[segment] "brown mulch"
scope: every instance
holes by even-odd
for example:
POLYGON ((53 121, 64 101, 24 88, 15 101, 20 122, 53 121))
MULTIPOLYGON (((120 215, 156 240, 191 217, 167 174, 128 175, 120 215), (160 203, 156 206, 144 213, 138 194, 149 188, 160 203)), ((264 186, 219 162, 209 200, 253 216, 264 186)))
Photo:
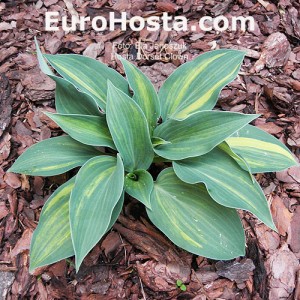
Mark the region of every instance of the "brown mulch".
POLYGON ((30 238, 37 224, 42 206, 53 191, 67 179, 64 175, 47 178, 19 175, 5 172, 19 155, 32 144, 61 132, 59 128, 44 115, 43 111, 54 111, 54 83, 40 72, 35 55, 33 37, 37 36, 44 53, 77 53, 96 58, 121 72, 121 67, 111 56, 115 43, 131 45, 117 49, 119 54, 130 54, 139 68, 149 76, 157 89, 177 66, 205 51, 221 48, 244 49, 247 53, 239 77, 222 91, 218 105, 225 110, 261 114, 255 125, 274 135, 287 145, 299 159, 300 153, 300 6, 299 0, 246 0, 206 1, 192 0, 160 1, 132 0, 72 1, 48 0, 42 1, 6 0, 0 4, 0 298, 15 299, 222 299, 300 299, 300 167, 294 167, 286 171, 256 176, 271 204, 273 217, 280 233, 273 232, 248 213, 240 212, 247 237, 247 256, 227 262, 210 260, 190 254, 177 248, 149 223, 143 207, 133 200, 127 201, 121 216, 111 232, 93 249, 76 275, 72 258, 38 270, 32 276, 28 271, 30 238), (188 17, 190 26, 203 15, 253 16, 256 23, 254 32, 178 32, 172 31, 146 32, 120 31, 96 33, 89 28, 85 31, 48 33, 44 29, 44 16, 46 11, 58 11, 64 14, 74 13, 72 7, 81 15, 90 16, 126 11, 130 15, 147 16, 164 12, 188 17), (143 59, 137 60, 136 42, 144 43, 144 54, 150 57, 158 52, 165 54, 182 54, 181 58, 170 59, 164 54, 160 60, 143 59), (162 45, 171 42, 178 45, 178 49, 163 49, 154 45, 162 45), (176 287, 176 279, 182 279, 188 290, 184 292, 176 287))

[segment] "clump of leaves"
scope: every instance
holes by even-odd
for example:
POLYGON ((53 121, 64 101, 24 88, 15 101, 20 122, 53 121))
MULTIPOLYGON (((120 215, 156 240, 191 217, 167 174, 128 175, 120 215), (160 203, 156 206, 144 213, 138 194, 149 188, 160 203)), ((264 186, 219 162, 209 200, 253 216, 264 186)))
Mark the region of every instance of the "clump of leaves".
POLYGON ((186 285, 181 281, 183 280, 177 280, 176 282, 176 286, 181 289, 181 290, 185 292, 187 289, 186 285))
POLYGON ((79 55, 43 55, 37 47, 37 52, 41 69, 56 82, 56 113, 45 113, 65 131, 67 135, 52 138, 33 145, 19 157, 9 171, 38 176, 51 176, 63 173, 81 165, 77 175, 58 188, 47 201, 41 213, 39 223, 33 235, 30 253, 30 271, 74 255, 77 271, 84 258, 114 224, 122 208, 125 192, 145 205, 150 220, 174 243, 187 251, 214 259, 228 260, 244 254, 245 240, 243 228, 236 209, 243 209, 252 213, 269 227, 275 230, 267 201, 252 173, 267 172, 284 169, 296 164, 289 150, 274 137, 249 124, 257 115, 212 110, 216 103, 221 89, 236 77, 245 54, 235 50, 219 50, 208 52, 181 66, 165 81, 157 94, 149 79, 135 66, 120 57, 125 70, 127 82, 120 74, 98 61, 79 55), (162 170, 155 182, 147 169, 157 161, 169 163, 169 167, 162 170), (54 75, 47 62, 62 76, 54 75))

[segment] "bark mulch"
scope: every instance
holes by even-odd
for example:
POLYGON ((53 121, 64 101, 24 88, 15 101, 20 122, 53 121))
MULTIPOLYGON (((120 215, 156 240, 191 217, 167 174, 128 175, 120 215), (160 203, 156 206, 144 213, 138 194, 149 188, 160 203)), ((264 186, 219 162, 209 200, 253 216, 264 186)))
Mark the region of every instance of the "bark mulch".
POLYGON ((192 255, 176 247, 149 223, 143 207, 134 200, 127 200, 121 216, 111 231, 89 254, 79 272, 75 273, 73 258, 39 269, 32 275, 28 273, 30 237, 37 224, 42 206, 57 186, 66 181, 67 175, 46 178, 25 176, 5 172, 23 151, 36 142, 61 134, 61 130, 44 115, 42 111, 54 111, 54 83, 41 73, 37 65, 33 37, 37 36, 43 51, 49 53, 77 53, 96 58, 123 73, 120 64, 110 56, 114 49, 121 54, 129 54, 142 71, 148 75, 157 88, 178 66, 203 52, 220 48, 244 49, 247 53, 239 77, 222 91, 218 104, 221 109, 240 112, 261 114, 255 125, 276 136, 292 150, 296 157, 300 158, 300 5, 298 0, 229 0, 221 1, 179 0, 175 1, 117 0, 88 1, 78 0, 47 0, 41 1, 8 0, 0 2, 0 298, 9 299, 195 299, 300 299, 300 271, 299 267, 300 249, 300 167, 294 167, 286 171, 256 176, 270 202, 274 220, 278 228, 278 233, 272 231, 248 213, 240 212, 247 238, 247 253, 245 257, 229 261, 215 261, 192 255), (190 27, 202 16, 253 16, 255 20, 255 31, 215 32, 192 31, 186 32, 165 31, 149 32, 145 30, 138 32, 117 30, 97 33, 89 28, 84 32, 45 32, 44 27, 45 11, 58 11, 64 15, 78 14, 86 16, 107 15, 109 11, 121 12, 126 11, 130 17, 136 15, 147 17, 152 14, 160 15, 164 12, 188 17, 190 27), (137 60, 136 42, 144 43, 143 52, 149 59, 137 60), (179 278, 188 286, 185 293, 175 286, 179 278), (178 47, 165 49, 160 46, 171 42, 178 47), (114 43, 132 45, 115 49, 114 43), (151 56, 162 53, 160 60, 152 60, 151 56), (170 54, 182 54, 181 58, 170 59, 170 54))

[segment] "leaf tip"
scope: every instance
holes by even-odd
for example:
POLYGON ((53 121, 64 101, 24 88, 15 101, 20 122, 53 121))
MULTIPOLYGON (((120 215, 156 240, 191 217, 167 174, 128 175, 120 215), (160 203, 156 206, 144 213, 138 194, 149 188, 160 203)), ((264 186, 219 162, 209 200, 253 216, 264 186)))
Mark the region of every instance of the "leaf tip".
POLYGON ((277 233, 279 233, 279 232, 274 222, 273 223, 273 219, 272 222, 269 224, 267 224, 268 227, 277 233))
POLYGON ((18 173, 18 174, 22 173, 22 170, 17 170, 19 169, 15 166, 16 162, 5 172, 8 173, 18 173))
POLYGON ((109 94, 111 91, 116 89, 116 88, 112 82, 108 79, 107 82, 107 93, 109 94))
POLYGON ((78 273, 82 263, 84 259, 84 255, 83 257, 79 256, 77 255, 79 254, 75 254, 75 267, 76 273, 78 273))
POLYGON ((247 53, 247 51, 245 50, 235 50, 236 52, 240 54, 240 56, 245 57, 247 53))
POLYGON ((35 270, 37 268, 30 265, 29 268, 29 272, 32 276, 35 270))
POLYGON ((42 111, 42 113, 49 117, 51 115, 53 115, 53 113, 46 111, 42 111))
POLYGON ((30 249, 30 250, 29 254, 30 252, 29 265, 29 273, 32 275, 34 275, 35 271, 39 268, 40 268, 46 265, 44 265, 40 263, 39 264, 37 259, 36 261, 35 253, 33 253, 32 246, 31 244, 30 249))
MULTIPOLYGON (((37 269, 42 267, 42 265, 36 264, 36 260, 35 262, 32 256, 32 254, 30 254, 29 268, 29 272, 31 275, 35 275, 34 274, 37 269)), ((30 251, 31 253, 31 250, 30 251)))
POLYGON ((37 40, 36 36, 34 36, 34 40, 36 48, 36 49, 39 48, 38 40, 37 40))
POLYGON ((250 118, 248 119, 254 120, 260 117, 262 115, 260 114, 245 114, 250 118))
POLYGON ((247 53, 247 52, 246 50, 234 49, 226 49, 232 52, 233 53, 235 53, 236 58, 241 58, 243 60, 247 53))
POLYGON ((56 123, 55 119, 56 120, 58 119, 54 117, 56 116, 55 115, 57 114, 45 111, 41 112, 56 123))

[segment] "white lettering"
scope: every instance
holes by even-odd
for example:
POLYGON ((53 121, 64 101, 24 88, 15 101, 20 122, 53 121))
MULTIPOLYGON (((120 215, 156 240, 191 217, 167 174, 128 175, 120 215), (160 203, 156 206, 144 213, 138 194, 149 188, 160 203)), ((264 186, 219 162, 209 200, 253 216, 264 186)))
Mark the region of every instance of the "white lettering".
POLYGON ((227 30, 229 26, 229 22, 227 18, 224 16, 219 16, 214 19, 213 24, 214 29, 221 32, 227 30), (223 22, 222 28, 219 24, 222 23, 223 22))
POLYGON ((53 27, 52 24, 55 23, 57 24, 59 20, 57 18, 53 18, 51 17, 59 16, 59 13, 57 12, 46 12, 45 19, 45 30, 48 31, 57 31, 60 29, 56 26, 53 27))
MULTIPOLYGON (((135 16, 127 20, 127 13, 122 11, 120 16, 116 17, 114 12, 109 12, 109 19, 107 19, 103 16, 97 16, 93 18, 89 16, 86 17, 82 16, 72 16, 69 20, 66 15, 61 17, 61 26, 64 31, 74 31, 78 29, 81 31, 85 31, 87 26, 92 26, 93 30, 97 31, 103 31, 108 29, 113 32, 116 28, 121 27, 122 32, 127 30, 127 23, 132 31, 140 31, 145 28, 149 31, 158 31, 162 27, 164 31, 169 31, 174 30, 179 32, 189 30, 188 21, 186 17, 182 16, 169 16, 167 12, 163 12, 162 16, 151 16, 147 18, 144 18, 140 16, 135 16)), ((255 19, 251 16, 243 17, 243 16, 228 18, 222 15, 215 18, 208 16, 204 16, 199 19, 199 26, 201 31, 210 31, 215 30, 219 32, 222 32, 229 29, 232 31, 239 31, 237 30, 246 31, 253 31, 255 28, 255 19)), ((58 31, 60 22, 59 12, 45 12, 45 31, 58 31)), ((193 32, 195 31, 196 25, 189 26, 193 32)))
POLYGON ((127 16, 126 12, 122 12, 121 14, 121 18, 115 18, 115 14, 114 12, 110 12, 109 15, 109 20, 110 24, 109 25, 109 29, 114 32, 116 24, 121 24, 121 29, 122 31, 126 31, 126 26, 127 16))
POLYGON ((168 16, 168 13, 166 12, 164 12, 161 18, 163 22, 163 30, 167 31, 171 31, 172 30, 172 26, 171 28, 168 26, 168 22, 172 20, 172 16, 168 16))
POLYGON ((160 29, 159 18, 158 16, 152 16, 147 19, 147 30, 150 31, 156 31, 160 29))
POLYGON ((173 29, 176 31, 187 31, 188 27, 187 26, 187 18, 180 16, 176 16, 174 20, 173 29))
POLYGON ((108 23, 107 25, 107 20, 102 16, 97 16, 92 19, 92 28, 96 31, 104 31, 107 27, 108 23), (98 23, 99 22, 101 22, 101 26, 99 28, 98 23))
POLYGON ((142 17, 138 16, 135 16, 131 18, 129 22, 129 27, 132 29, 130 30, 137 31, 141 31, 145 26, 145 21, 142 17), (140 25, 136 26, 136 24, 137 23, 140 25))
POLYGON ((252 16, 244 17, 240 16, 238 17, 232 17, 232 21, 231 30, 233 31, 237 31, 238 24, 240 21, 240 25, 241 31, 246 31, 246 24, 248 21, 249 27, 248 26, 249 31, 255 31, 255 21, 253 17, 252 16))
POLYGON ((212 31, 213 29, 213 27, 212 26, 206 27, 205 22, 205 21, 209 21, 211 23, 213 22, 213 18, 209 16, 205 16, 201 18, 200 18, 199 22, 199 26, 201 30, 206 31, 212 31))
POLYGON ((80 17, 79 20, 79 25, 80 31, 85 31, 86 22, 90 22, 91 20, 89 16, 87 17, 80 17))
POLYGON ((75 31, 76 29, 76 24, 78 20, 77 16, 72 16, 71 19, 71 25, 69 28, 67 21, 67 16, 63 16, 62 19, 62 28, 63 30, 68 32, 69 31, 75 31))

